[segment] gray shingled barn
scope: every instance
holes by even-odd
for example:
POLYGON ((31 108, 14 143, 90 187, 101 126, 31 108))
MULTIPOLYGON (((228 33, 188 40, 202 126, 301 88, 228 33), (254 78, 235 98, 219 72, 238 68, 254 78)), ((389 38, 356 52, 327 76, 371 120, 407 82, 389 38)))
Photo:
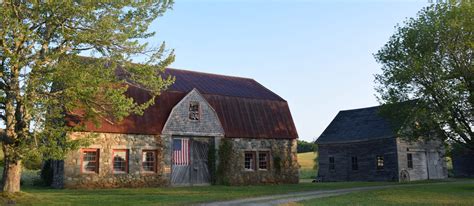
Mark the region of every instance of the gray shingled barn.
POLYGON ((428 179, 440 179, 447 178, 447 171, 446 162, 444 157, 445 151, 442 143, 437 141, 429 141, 407 142, 396 136, 396 130, 388 120, 382 117, 379 113, 380 107, 370 107, 368 108, 340 111, 316 142, 319 148, 319 168, 318 175, 322 181, 408 181, 428 179))

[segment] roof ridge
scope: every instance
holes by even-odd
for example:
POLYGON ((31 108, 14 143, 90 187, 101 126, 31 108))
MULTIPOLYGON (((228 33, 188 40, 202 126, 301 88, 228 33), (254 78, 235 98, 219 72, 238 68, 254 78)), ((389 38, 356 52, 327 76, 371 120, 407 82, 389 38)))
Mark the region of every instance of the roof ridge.
POLYGON ((166 70, 170 70, 179 71, 195 73, 208 75, 217 76, 226 77, 235 78, 251 80, 255 82, 258 82, 255 79, 247 77, 235 76, 222 74, 218 74, 209 72, 204 72, 192 70, 187 69, 169 68, 164 69, 166 70))
POLYGON ((373 106, 360 108, 350 109, 341 110, 338 112, 345 112, 352 111, 361 110, 372 109, 379 108, 384 105, 379 105, 377 106, 373 106))

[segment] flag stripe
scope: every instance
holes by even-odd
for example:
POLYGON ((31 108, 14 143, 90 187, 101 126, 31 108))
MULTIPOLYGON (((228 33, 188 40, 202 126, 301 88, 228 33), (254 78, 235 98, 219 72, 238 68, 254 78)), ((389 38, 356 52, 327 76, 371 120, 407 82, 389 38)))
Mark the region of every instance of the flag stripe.
POLYGON ((190 147, 190 143, 189 138, 181 138, 179 139, 173 139, 173 164, 176 165, 189 165, 190 163, 190 151, 189 153, 190 147))

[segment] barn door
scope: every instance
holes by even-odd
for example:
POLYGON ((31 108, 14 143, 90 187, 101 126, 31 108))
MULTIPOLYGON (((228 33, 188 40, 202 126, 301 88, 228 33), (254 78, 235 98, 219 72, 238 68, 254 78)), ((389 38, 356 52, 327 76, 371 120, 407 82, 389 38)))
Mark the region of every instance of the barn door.
POLYGON ((205 185, 210 183, 210 174, 208 168, 208 162, 209 138, 173 138, 172 147, 172 168, 171 181, 172 185, 178 186, 197 185, 205 185))
POLYGON ((427 155, 425 151, 415 151, 417 152, 413 153, 413 164, 415 172, 411 177, 411 180, 421 180, 428 179, 429 177, 429 172, 427 159, 427 155))
POLYGON ((190 138, 173 138, 172 145, 172 168, 171 183, 174 185, 190 185, 190 178, 191 158, 190 149, 191 143, 190 138))
POLYGON ((429 152, 427 153, 428 163, 428 169, 429 179, 437 179, 441 178, 441 173, 439 167, 440 169, 439 160, 439 154, 436 152, 429 152))
POLYGON ((195 138, 193 139, 192 140, 192 147, 191 145, 192 153, 191 151, 192 157, 191 180, 193 185, 205 185, 210 183, 210 173, 208 167, 208 161, 209 143, 209 139, 207 138, 195 138))

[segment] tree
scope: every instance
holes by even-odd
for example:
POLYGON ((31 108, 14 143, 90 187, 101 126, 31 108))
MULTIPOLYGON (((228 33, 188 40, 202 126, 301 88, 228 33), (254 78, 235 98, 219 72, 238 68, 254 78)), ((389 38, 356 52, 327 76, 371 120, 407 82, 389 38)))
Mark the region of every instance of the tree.
POLYGON ((0 9, 0 117, 5 128, 1 136, 2 148, 5 155, 2 190, 6 193, 19 192, 22 160, 33 155, 56 159, 62 158, 66 152, 86 143, 82 140, 69 140, 66 133, 78 129, 67 125, 65 119, 71 115, 84 121, 100 122, 99 119, 115 122, 130 114, 140 114, 153 103, 156 96, 173 82, 173 78, 163 78, 159 75, 174 59, 173 51, 166 51, 164 43, 155 48, 139 41, 154 36, 153 32, 147 31, 151 22, 172 6, 172 0, 140 1, 32 1, 4 0, 0 9), (140 87, 149 91, 149 99, 145 102, 137 102, 125 95, 129 85, 140 87), (143 64, 132 64, 130 58, 139 55, 147 56, 143 64), (96 58, 78 57, 85 52, 96 58), (119 67, 121 75, 116 75, 119 67))
POLYGON ((298 153, 315 152, 316 148, 316 144, 311 142, 307 142, 303 140, 297 140, 297 153, 298 153))
POLYGON ((396 123, 404 126, 398 132, 402 137, 414 140, 420 137, 431 139, 435 138, 458 144, 470 150, 474 150, 474 64, 473 60, 474 36, 474 7, 471 1, 450 1, 442 3, 434 4, 421 10, 416 17, 407 20, 403 26, 398 26, 396 32, 384 46, 374 55, 378 62, 382 64, 382 73, 376 76, 377 89, 379 100, 386 105, 383 110, 392 116, 396 123), (396 103, 409 101, 404 104, 396 104, 396 103))

